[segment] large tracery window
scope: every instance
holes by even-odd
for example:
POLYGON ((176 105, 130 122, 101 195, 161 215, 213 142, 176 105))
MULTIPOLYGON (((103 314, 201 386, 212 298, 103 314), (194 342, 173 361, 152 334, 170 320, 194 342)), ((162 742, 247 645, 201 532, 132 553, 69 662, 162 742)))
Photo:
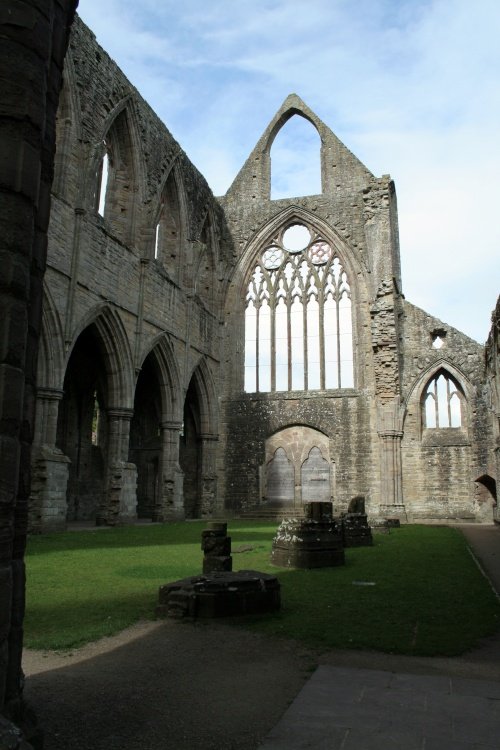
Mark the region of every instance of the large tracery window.
POLYGON ((283 228, 264 248, 260 254, 247 286, 245 324, 245 391, 255 392, 344 388, 353 386, 353 351, 351 305, 351 294, 346 272, 334 248, 312 226, 296 223, 283 228))
POLYGON ((461 427, 462 423, 462 400, 463 396, 459 388, 455 382, 446 371, 442 370, 430 381, 424 393, 424 409, 425 427, 432 429, 461 427))

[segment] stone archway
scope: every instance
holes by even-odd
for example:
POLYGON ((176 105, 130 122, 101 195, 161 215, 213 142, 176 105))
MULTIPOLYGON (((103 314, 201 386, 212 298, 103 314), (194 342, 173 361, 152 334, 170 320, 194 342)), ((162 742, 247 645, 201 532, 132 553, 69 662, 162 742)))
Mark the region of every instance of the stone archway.
POLYGON ((160 387, 155 369, 154 354, 149 354, 142 366, 137 382, 134 403, 134 414, 131 421, 129 455, 129 461, 137 467, 137 517, 153 519, 156 508, 159 503, 159 469, 161 458, 162 444, 161 431, 162 411, 160 387))
POLYGON ((266 440, 266 458, 262 473, 263 477, 262 497, 265 502, 272 505, 299 507, 305 502, 330 501, 333 496, 333 467, 330 459, 329 440, 325 434, 313 428, 303 425, 294 425, 278 431, 266 440))
POLYGON ((476 515, 476 519, 481 522, 490 523, 498 517, 497 496, 497 489, 495 479, 487 474, 483 474, 475 480, 474 497, 474 507, 476 515))

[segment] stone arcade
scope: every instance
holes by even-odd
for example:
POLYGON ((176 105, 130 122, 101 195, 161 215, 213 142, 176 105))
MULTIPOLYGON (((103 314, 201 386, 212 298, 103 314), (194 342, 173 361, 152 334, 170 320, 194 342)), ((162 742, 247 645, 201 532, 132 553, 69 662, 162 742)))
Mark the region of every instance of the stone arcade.
POLYGON ((346 511, 352 496, 363 495, 369 518, 457 518, 492 522, 495 497, 495 420, 485 372, 483 346, 407 302, 402 293, 394 184, 387 175, 376 179, 296 95, 288 96, 224 197, 217 200, 177 143, 78 18, 72 30, 57 120, 57 143, 40 349, 30 522, 33 532, 65 528, 68 521, 85 520, 112 525, 139 517, 160 520, 205 517, 273 507, 299 509, 308 501, 333 502, 336 515, 346 511), (292 116, 305 118, 321 137, 322 194, 279 200, 270 200, 272 143, 292 116))
MULTIPOLYGON (((402 295, 395 190, 389 176, 375 178, 296 95, 290 95, 276 114, 226 195, 218 201, 165 127, 77 18, 73 24, 56 122, 55 174, 52 181, 55 112, 73 3, 60 0, 19 3, 7 1, 2 8, 1 214, 3 254, 0 381, 1 502, 0 555, 0 708, 16 721, 23 723, 20 668, 24 590, 23 558, 28 508, 30 443, 34 434, 29 524, 34 531, 61 529, 72 519, 114 525, 139 517, 160 520, 227 515, 269 507, 298 509, 310 500, 333 501, 335 514, 345 512, 352 497, 363 495, 370 518, 456 518, 491 523, 496 511, 496 485, 500 469, 499 303, 486 348, 409 303, 402 295), (322 194, 271 201, 271 148, 276 135, 292 116, 304 117, 320 135, 322 194), (49 227, 49 189, 53 185, 49 227)), ((15 748, 14 729, 1 723, 1 735, 15 748)))

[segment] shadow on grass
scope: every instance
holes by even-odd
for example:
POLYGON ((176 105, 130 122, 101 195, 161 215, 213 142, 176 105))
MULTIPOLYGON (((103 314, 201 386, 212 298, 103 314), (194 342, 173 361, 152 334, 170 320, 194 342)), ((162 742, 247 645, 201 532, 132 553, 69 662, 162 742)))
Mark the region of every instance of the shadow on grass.
MULTIPOLYGON (((167 545, 197 544, 201 546, 201 531, 206 528, 206 523, 202 521, 185 523, 172 523, 150 526, 130 526, 106 529, 99 528, 82 531, 71 531, 42 535, 31 536, 28 541, 27 554, 29 556, 69 550, 88 549, 142 547, 167 545)), ((278 526, 263 522, 261 527, 255 522, 237 523, 234 527, 228 526, 228 534, 234 543, 247 543, 270 542, 278 526)))

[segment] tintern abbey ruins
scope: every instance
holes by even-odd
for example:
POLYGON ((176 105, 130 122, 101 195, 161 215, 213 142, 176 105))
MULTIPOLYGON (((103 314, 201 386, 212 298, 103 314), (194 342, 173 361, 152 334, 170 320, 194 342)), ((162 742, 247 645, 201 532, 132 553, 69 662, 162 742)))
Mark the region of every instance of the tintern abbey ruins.
POLYGON ((164 125, 75 15, 76 0, 4 0, 0 12, 0 243, 3 262, 0 283, 0 746, 29 749, 16 727, 31 725, 23 701, 22 649, 24 604, 24 556, 27 534, 63 529, 73 521, 104 525, 255 514, 299 514, 304 502, 331 501, 337 514, 347 509, 353 498, 363 498, 369 519, 498 521, 497 484, 500 474, 500 300, 493 311, 491 332, 485 347, 405 300, 402 289, 395 189, 389 176, 374 177, 297 96, 288 96, 223 198, 216 198, 164 125), (271 200, 271 146, 291 117, 304 118, 321 138, 321 194, 271 200))
POLYGON ((494 520, 498 466, 498 407, 494 399, 496 339, 489 342, 486 364, 484 347, 408 302, 402 294, 395 187, 388 175, 376 179, 296 95, 288 96, 224 197, 216 199, 171 134, 78 19, 73 26, 57 117, 57 139, 39 358, 30 519, 32 531, 63 529, 70 521, 87 520, 114 525, 142 518, 157 521, 236 514, 271 508, 299 509, 306 500, 332 500, 337 512, 345 511, 352 496, 364 496, 370 517, 393 515, 403 520, 442 519, 494 520), (322 194, 271 201, 271 145, 291 116, 302 116, 316 128, 321 140, 322 194))

